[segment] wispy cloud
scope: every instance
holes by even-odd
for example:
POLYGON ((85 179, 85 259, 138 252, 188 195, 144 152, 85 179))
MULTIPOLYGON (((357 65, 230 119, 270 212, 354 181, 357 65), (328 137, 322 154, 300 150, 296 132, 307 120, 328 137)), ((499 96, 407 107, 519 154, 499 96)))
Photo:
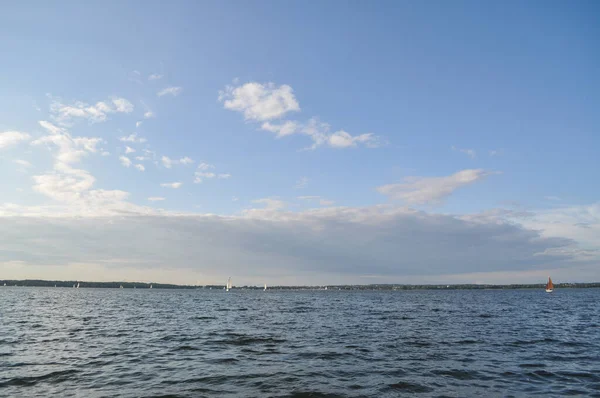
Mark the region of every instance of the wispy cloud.
POLYGON ((39 124, 51 134, 35 139, 31 144, 35 146, 46 145, 53 151, 54 162, 52 171, 41 175, 36 175, 32 178, 34 182, 33 190, 66 205, 69 210, 76 211, 83 210, 84 214, 96 215, 108 208, 123 207, 132 207, 122 202, 129 196, 127 192, 116 190, 91 190, 96 179, 86 170, 73 166, 90 153, 96 152, 96 146, 102 139, 94 137, 71 137, 67 130, 46 121, 40 121, 39 124))
POLYGON ((476 156, 476 151, 472 149, 470 149, 458 148, 454 146, 450 146, 453 151, 457 151, 463 153, 472 158, 475 158, 476 156))
POLYGON ((167 156, 161 156, 161 161, 164 167, 170 169, 174 165, 180 164, 187 165, 194 163, 194 160, 186 156, 182 158, 178 159, 172 159, 167 156))
POLYGON ((441 202, 459 188, 475 183, 494 173, 480 169, 466 169, 446 177, 407 177, 403 183, 383 185, 377 188, 379 192, 394 200, 401 200, 408 204, 437 204, 441 202))
POLYGON ((196 172, 195 170, 194 177, 195 177, 193 182, 197 184, 202 182, 206 179, 215 179, 213 178, 222 179, 227 179, 231 177, 231 174, 227 173, 215 173, 208 170, 215 169, 214 165, 202 162, 198 166, 196 172))
POLYGON ((96 123, 105 121, 110 113, 131 113, 134 108, 133 104, 125 98, 114 97, 109 100, 97 102, 94 106, 83 102, 78 101, 70 105, 63 104, 60 100, 56 99, 51 103, 50 110, 54 121, 62 125, 69 125, 72 120, 77 118, 86 119, 91 123, 96 123))
POLYGON ((141 171, 145 171, 145 166, 141 164, 135 164, 135 166, 134 166, 137 170, 141 171))
POLYGON ((133 133, 128 136, 124 136, 119 138, 120 141, 125 142, 140 143, 144 143, 148 140, 144 139, 146 138, 138 137, 137 133, 133 133))
POLYGON ((163 75, 161 74, 152 74, 148 76, 148 80, 151 81, 162 79, 163 75))
POLYGON ((561 201, 561 198, 556 196, 544 196, 544 199, 551 201, 557 201, 555 202, 561 201))
POLYGON ((294 186, 295 189, 301 189, 306 187, 310 181, 308 177, 303 176, 297 180, 294 186))
POLYGON ((135 153, 136 151, 136 150, 128 146, 126 146, 125 149, 125 153, 127 154, 131 153, 135 153))
POLYGON ((150 197, 146 199, 149 201, 153 201, 151 202, 158 201, 163 201, 166 199, 163 197, 150 197))
POLYGON ((163 187, 164 187, 176 189, 180 188, 182 185, 182 183, 180 182, 174 182, 172 183, 164 183, 160 184, 162 188, 163 187))
POLYGON ((278 199, 270 198, 264 198, 260 199, 257 199, 252 201, 253 203, 260 204, 264 206, 263 209, 266 210, 280 210, 286 207, 286 202, 283 201, 278 199))
POLYGON ((26 133, 15 131, 6 131, 1 133, 0 134, 0 149, 7 148, 15 145, 20 142, 25 141, 30 139, 30 135, 26 133))
POLYGON ((32 164, 28 161, 20 159, 16 159, 18 160, 14 160, 14 164, 15 163, 23 167, 27 168, 32 167, 32 164))
POLYGON ((332 200, 330 200, 326 199, 319 196, 299 196, 298 199, 305 201, 312 202, 316 202, 320 204, 318 205, 325 206, 330 206, 336 203, 332 200))
POLYGON ((167 95, 176 96, 180 94, 182 90, 182 88, 177 86, 171 86, 159 91, 157 94, 157 96, 161 97, 167 95))

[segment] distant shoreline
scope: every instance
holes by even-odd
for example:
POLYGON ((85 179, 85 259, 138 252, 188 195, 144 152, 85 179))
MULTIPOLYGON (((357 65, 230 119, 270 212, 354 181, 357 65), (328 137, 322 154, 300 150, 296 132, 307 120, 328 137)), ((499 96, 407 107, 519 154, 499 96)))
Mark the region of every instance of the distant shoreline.
MULTIPOLYGON (((537 284, 420 284, 380 284, 358 285, 333 285, 311 286, 306 285, 290 286, 269 286, 268 290, 391 290, 491 290, 514 289, 541 289, 545 287, 545 283, 537 284)), ((5 287, 61 287, 72 288, 79 283, 79 288, 118 288, 122 287, 128 289, 147 289, 151 287, 155 289, 195 289, 218 290, 224 289, 224 285, 184 285, 157 283, 135 282, 94 282, 72 281, 32 280, 0 280, 0 288, 5 287)), ((575 288, 600 288, 600 281, 591 283, 559 283, 554 285, 556 289, 575 288)), ((263 290, 264 286, 234 286, 233 290, 263 290)))

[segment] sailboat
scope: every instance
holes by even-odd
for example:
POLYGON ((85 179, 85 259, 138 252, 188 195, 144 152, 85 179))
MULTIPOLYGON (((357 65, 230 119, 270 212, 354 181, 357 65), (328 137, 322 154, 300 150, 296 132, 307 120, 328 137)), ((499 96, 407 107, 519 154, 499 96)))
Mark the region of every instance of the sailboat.
POLYGON ((264 285, 264 291, 268 290, 267 289, 267 285, 265 283, 264 285))
POLYGON ((152 285, 151 283, 149 288, 152 289, 152 285))
POLYGON ((76 288, 79 288, 80 286, 80 285, 78 282, 76 288))
POLYGON ((124 286, 120 285, 120 289, 123 289, 123 287, 124 286))
POLYGON ((227 281, 226 288, 225 290, 228 292, 231 288, 232 290, 231 277, 229 277, 227 281))
POLYGON ((545 291, 548 293, 549 293, 553 292, 554 288, 553 282, 552 281, 550 277, 548 277, 548 281, 546 285, 545 291))

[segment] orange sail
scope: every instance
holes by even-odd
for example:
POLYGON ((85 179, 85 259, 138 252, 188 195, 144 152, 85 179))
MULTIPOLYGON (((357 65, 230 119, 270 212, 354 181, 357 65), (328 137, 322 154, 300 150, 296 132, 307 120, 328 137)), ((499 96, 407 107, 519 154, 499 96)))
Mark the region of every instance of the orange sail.
POLYGON ((553 290, 554 288, 554 286, 552 281, 550 277, 548 278, 548 282, 546 286, 546 290, 553 290))

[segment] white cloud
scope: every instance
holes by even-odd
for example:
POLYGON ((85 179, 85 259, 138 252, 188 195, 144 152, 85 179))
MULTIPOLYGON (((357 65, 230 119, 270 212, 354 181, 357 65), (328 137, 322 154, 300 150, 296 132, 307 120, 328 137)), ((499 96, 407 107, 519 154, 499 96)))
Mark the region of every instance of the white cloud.
POLYGON ((328 137, 328 143, 330 147, 337 148, 342 148, 353 147, 357 146, 357 143, 372 143, 376 140, 372 133, 362 134, 357 136, 353 136, 346 132, 341 130, 334 133, 328 137))
POLYGON ((74 140, 73 141, 77 146, 81 146, 88 151, 94 153, 97 151, 96 147, 98 146, 97 145, 103 142, 103 140, 99 138, 80 137, 76 137, 72 139, 74 140))
POLYGON ((208 179, 215 178, 216 176, 216 174, 211 172, 206 172, 196 171, 194 174, 195 177, 193 182, 197 184, 200 183, 202 183, 204 179, 208 179))
POLYGON ((163 197, 150 197, 146 200, 151 201, 163 201, 166 199, 163 197))
POLYGON ((115 107, 115 111, 121 113, 131 113, 134 109, 134 107, 132 103, 125 99, 121 98, 114 98, 113 97, 112 102, 115 107))
POLYGON ((172 183, 164 183, 160 184, 162 188, 163 187, 166 187, 176 189, 180 188, 182 185, 182 183, 180 182, 174 182, 172 183))
POLYGON ((40 137, 31 143, 35 146, 45 144, 52 150, 54 159, 53 170, 41 175, 32 176, 34 183, 33 190, 65 205, 52 205, 47 208, 27 208, 27 211, 39 212, 43 214, 51 209, 68 213, 73 213, 89 215, 98 215, 118 209, 132 209, 137 207, 124 202, 129 193, 123 191, 91 190, 96 179, 88 171, 72 167, 90 153, 96 152, 96 144, 102 140, 98 138, 82 137, 73 138, 65 129, 58 127, 47 121, 39 121, 40 125, 50 132, 50 135, 40 137))
POLYGON ((158 80, 162 78, 164 76, 161 74, 152 74, 148 76, 148 80, 152 81, 154 80, 158 80))
POLYGON ((68 125, 73 119, 78 118, 86 119, 91 123, 104 122, 107 118, 108 114, 115 113, 131 113, 134 108, 133 104, 124 98, 114 97, 107 101, 101 101, 93 105, 78 101, 71 105, 66 105, 55 99, 51 104, 50 109, 54 120, 58 123, 64 125, 68 125))
POLYGON ((214 165, 208 164, 203 162, 199 164, 198 167, 199 170, 205 170, 214 169, 215 167, 214 165))
POLYGON ((134 167, 140 171, 145 171, 145 169, 144 165, 140 164, 136 164, 134 167))
POLYGON ((269 210, 273 211, 280 210, 284 209, 286 206, 286 202, 283 201, 278 199, 270 198, 264 198, 260 199, 254 200, 251 202, 264 205, 264 208, 259 210, 269 210))
POLYGON ((168 168, 172 168, 173 165, 179 164, 188 165, 194 163, 194 160, 186 156, 178 160, 176 159, 172 159, 166 156, 162 156, 161 161, 164 167, 168 168))
POLYGON ((157 93, 157 96, 162 97, 160 96, 169 95, 176 96, 180 94, 183 88, 175 86, 170 86, 172 87, 168 87, 162 90, 157 93))
POLYGON ((125 149, 125 153, 127 154, 131 153, 135 153, 136 151, 136 150, 128 146, 126 146, 125 149))
POLYGON ((110 152, 106 151, 102 151, 104 152, 101 152, 101 156, 110 156, 110 152))
POLYGON ((299 196, 298 199, 311 202, 317 202, 322 206, 330 206, 334 204, 335 202, 331 200, 325 199, 319 196, 299 196))
POLYGON ((305 149, 315 149, 324 145, 334 148, 346 148, 355 147, 361 144, 370 148, 375 148, 379 146, 380 142, 378 137, 371 133, 362 134, 357 136, 353 136, 347 132, 342 130, 331 133, 329 124, 321 122, 316 118, 311 118, 307 123, 301 124, 295 121, 285 121, 280 124, 273 124, 269 122, 265 122, 261 125, 261 129, 276 133, 278 138, 294 134, 301 134, 309 136, 313 142, 312 146, 305 149))
POLYGON ((14 164, 15 163, 23 167, 27 168, 32 167, 32 164, 28 161, 20 159, 16 159, 18 160, 14 160, 14 164))
POLYGON ((274 133, 275 133, 278 138, 290 135, 299 132, 300 126, 299 122, 293 121, 285 121, 280 124, 273 124, 269 122, 265 122, 261 125, 261 129, 274 133))
POLYGON ((136 124, 136 128, 139 128, 141 126, 143 122, 141 121, 137 121, 136 124))
POLYGON ((277 138, 298 134, 308 135, 314 143, 309 149, 314 149, 320 146, 325 145, 334 148, 344 148, 355 147, 361 144, 370 148, 374 148, 380 146, 380 139, 372 133, 361 134, 354 136, 343 130, 330 133, 330 126, 326 123, 321 123, 315 118, 310 119, 307 123, 300 123, 296 121, 287 120, 277 123, 272 123, 271 120, 280 119, 289 112, 300 111, 300 107, 293 93, 293 89, 287 85, 277 86, 273 83, 260 84, 254 81, 237 87, 229 85, 219 92, 219 101, 223 102, 225 109, 241 112, 247 121, 262 122, 260 129, 275 133, 277 138))
POLYGON ((308 177, 302 176, 304 177, 302 177, 296 181, 296 183, 294 186, 295 189, 301 189, 306 187, 310 181, 308 177))
POLYGON ((474 183, 483 179, 493 173, 480 169, 466 169, 445 177, 407 177, 403 183, 386 185, 378 187, 377 190, 391 199, 397 200, 401 200, 408 204, 433 204, 441 202, 456 190, 464 186, 474 183))
POLYGON ((155 116, 155 114, 151 111, 149 110, 144 113, 144 118, 147 119, 154 118, 155 116))
POLYGON ((162 156, 161 161, 164 166, 164 167, 168 168, 172 168, 172 165, 177 161, 170 159, 170 158, 166 156, 162 156))
POLYGON ((219 100, 223 102, 225 108, 230 110, 242 112, 246 120, 260 121, 264 121, 281 118, 287 113, 300 110, 299 105, 293 93, 293 89, 287 85, 276 86, 274 83, 269 83, 263 84, 255 82, 251 82, 237 87, 229 86, 219 93, 219 100))
POLYGON ((6 131, 1 133, 0 134, 0 149, 7 148, 15 145, 20 142, 25 141, 30 139, 30 135, 26 133, 15 131, 6 131))
POLYGON ((124 167, 130 167, 132 163, 132 162, 128 157, 124 156, 120 156, 119 159, 121 163, 124 167))
POLYGON ((463 153, 472 158, 475 158, 476 156, 476 151, 472 149, 470 149, 458 148, 454 146, 450 146, 453 151, 457 151, 463 153))
POLYGON ((143 161, 148 159, 144 156, 136 156, 135 159, 139 161, 143 161))
POLYGON ((196 171, 193 176, 195 177, 193 182, 197 184, 202 183, 204 179, 211 179, 215 178, 220 179, 227 179, 231 177, 231 174, 227 173, 216 173, 208 171, 215 168, 215 166, 207 163, 201 162, 198 166, 196 171))
POLYGON ((235 196, 233 196, 232 199, 233 202, 235 202, 239 200, 239 198, 235 196))
POLYGON ((146 139, 141 137, 138 137, 136 132, 131 134, 132 135, 120 137, 119 140, 123 142, 141 143, 145 143, 146 141, 146 139))

